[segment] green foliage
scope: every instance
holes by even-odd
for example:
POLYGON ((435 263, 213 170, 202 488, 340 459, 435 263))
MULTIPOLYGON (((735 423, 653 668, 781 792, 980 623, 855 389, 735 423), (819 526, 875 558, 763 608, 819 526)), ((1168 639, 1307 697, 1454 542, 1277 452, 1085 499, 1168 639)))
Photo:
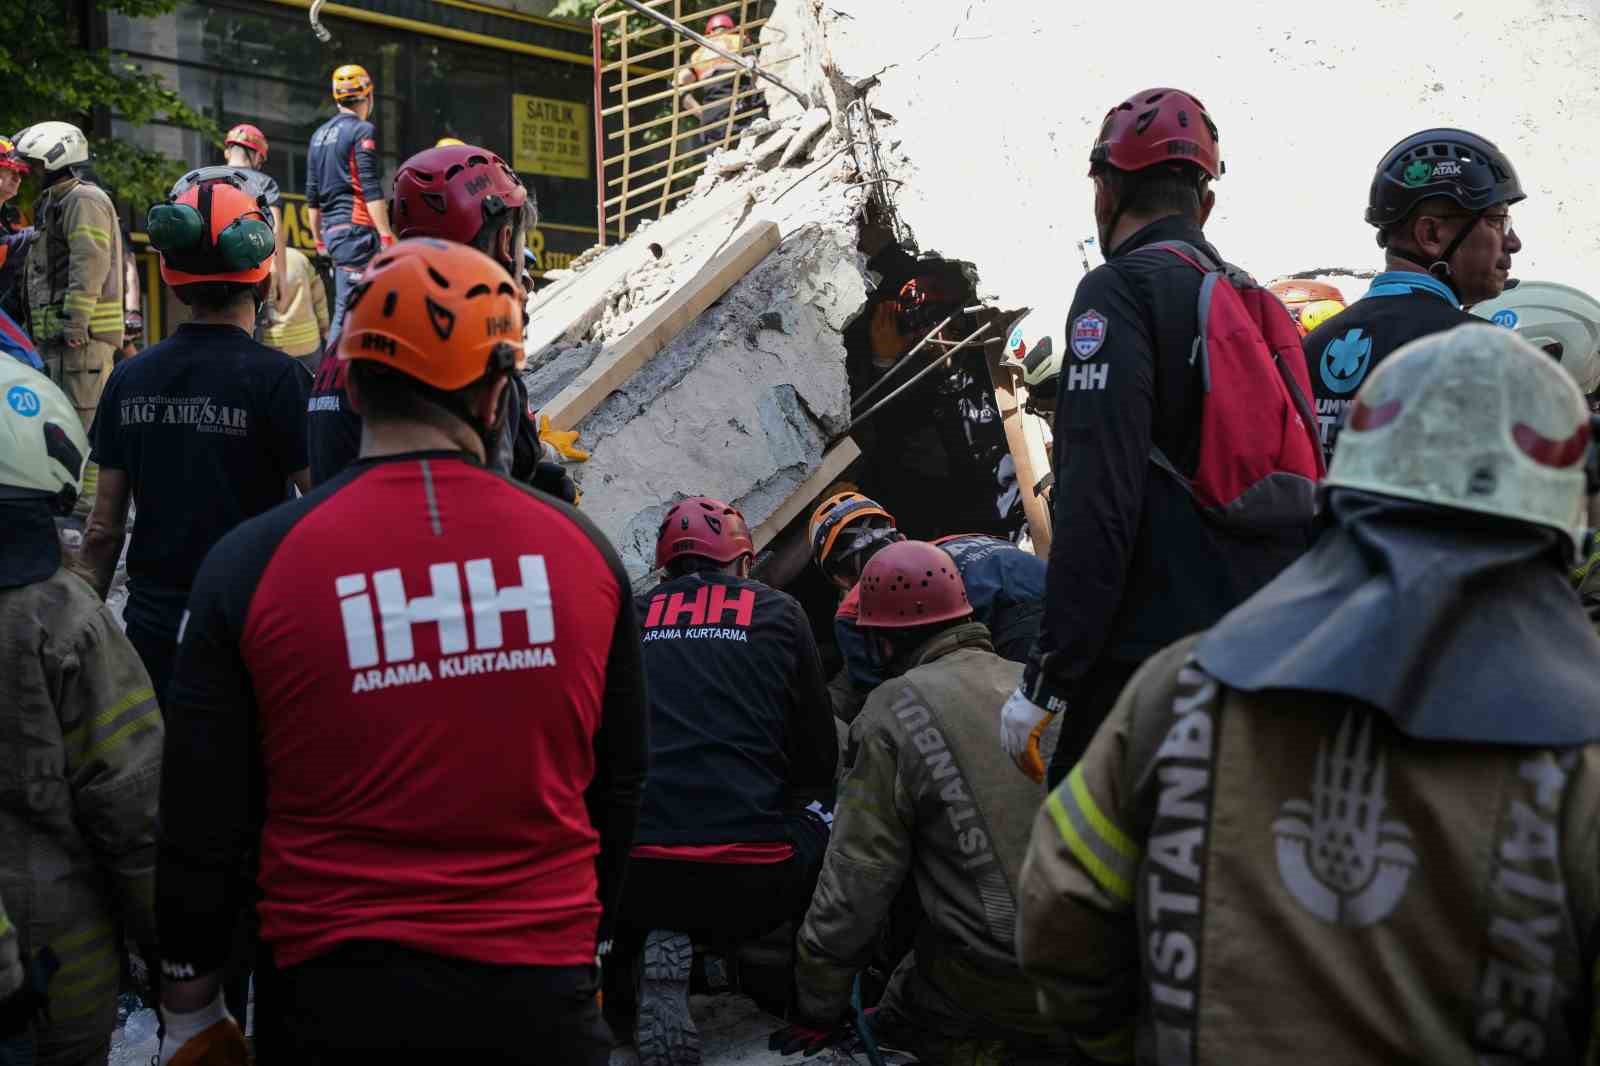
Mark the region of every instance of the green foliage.
MULTIPOLYGON (((107 108, 133 124, 158 120, 196 131, 220 142, 221 132, 211 120, 188 106, 156 76, 141 72, 129 62, 107 51, 81 48, 84 29, 77 17, 77 7, 62 0, 0 0, 0 85, 0 130, 8 135, 41 120, 73 121, 88 133, 95 170, 103 182, 138 211, 164 197, 167 188, 185 169, 185 163, 133 146, 93 136, 91 117, 95 108, 107 108)), ((177 6, 177 0, 98 0, 98 9, 138 18, 168 13, 177 6)))

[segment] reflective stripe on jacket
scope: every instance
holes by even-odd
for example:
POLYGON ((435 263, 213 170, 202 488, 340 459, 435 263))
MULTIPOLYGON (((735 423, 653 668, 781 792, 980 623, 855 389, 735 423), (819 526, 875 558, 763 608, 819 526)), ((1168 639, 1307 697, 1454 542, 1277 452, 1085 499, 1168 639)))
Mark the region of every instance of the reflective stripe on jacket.
POLYGON ((123 337, 123 246, 120 227, 112 200, 98 186, 70 177, 50 187, 42 197, 36 213, 43 239, 35 242, 29 252, 26 270, 27 300, 32 334, 36 344, 54 340, 70 329, 81 331, 94 339, 119 347, 123 337))

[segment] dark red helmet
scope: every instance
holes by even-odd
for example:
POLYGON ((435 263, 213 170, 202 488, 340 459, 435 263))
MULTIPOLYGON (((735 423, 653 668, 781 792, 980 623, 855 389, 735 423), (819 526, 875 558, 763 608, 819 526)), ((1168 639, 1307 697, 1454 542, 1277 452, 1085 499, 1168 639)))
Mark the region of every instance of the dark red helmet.
POLYGON ((1218 131, 1202 103, 1190 94, 1172 88, 1153 88, 1135 95, 1108 111, 1090 156, 1091 175, 1096 165, 1107 164, 1123 171, 1136 171, 1163 164, 1185 163, 1197 166, 1212 179, 1220 178, 1226 170, 1220 156, 1218 131))
POLYGON ((394 179, 391 212, 392 221, 398 238, 429 237, 465 244, 471 244, 486 224, 505 214, 519 213, 530 200, 528 190, 516 173, 495 153, 469 144, 430 148, 414 155, 403 163, 394 179))
POLYGON ((898 309, 897 324, 902 334, 924 333, 961 307, 961 298, 945 280, 936 275, 924 274, 912 278, 903 284, 896 299, 898 309))
POLYGON ((750 530, 741 512, 725 502, 704 496, 685 498, 669 510, 658 532, 655 565, 658 570, 679 558, 690 556, 706 558, 719 563, 731 562, 745 555, 753 555, 755 550, 750 530))
POLYGON ((724 12, 713 16, 706 22, 705 33, 710 34, 722 30, 732 30, 736 28, 735 20, 728 13, 724 12))
POLYGON ((939 548, 928 542, 905 540, 884 547, 873 556, 862 572, 858 626, 865 628, 908 628, 971 616, 972 609, 960 574, 952 558, 939 548))

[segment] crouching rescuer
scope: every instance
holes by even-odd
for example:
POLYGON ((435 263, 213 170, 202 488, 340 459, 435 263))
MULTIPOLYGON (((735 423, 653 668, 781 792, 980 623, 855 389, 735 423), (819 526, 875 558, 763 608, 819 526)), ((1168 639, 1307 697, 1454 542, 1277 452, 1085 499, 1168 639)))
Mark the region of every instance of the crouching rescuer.
POLYGON ((1038 805, 1038 790, 993 743, 1002 705, 1017 683, 1023 667, 994 655, 986 628, 975 620, 954 559, 927 542, 901 541, 880 550, 862 571, 860 625, 884 667, 886 676, 852 724, 832 841, 799 940, 794 1023, 772 1037, 775 1050, 814 1052, 839 1038, 856 976, 868 961, 897 894, 908 883, 914 886, 924 914, 912 950, 894 971, 872 1024, 879 1040, 914 1051, 925 1063, 1060 1062, 1066 1038, 1037 1011, 1034 991, 1014 960, 1015 885, 1027 844, 1027 824, 1038 805))
POLYGON ((830 806, 839 746, 818 652, 806 614, 793 596, 748 578, 754 545, 742 513, 722 501, 694 496, 672 506, 659 529, 655 561, 668 578, 638 603, 650 702, 651 770, 618 924, 617 965, 608 965, 608 1013, 625 1017, 635 958, 639 975, 636 1038, 641 1066, 680 1066, 699 1061, 698 1032, 688 1012, 690 967, 696 942, 730 955, 738 945, 805 916, 829 837, 822 810, 830 806))
POLYGON ((485 469, 483 459, 499 428, 506 378, 522 366, 520 292, 502 267, 469 246, 413 239, 377 255, 354 289, 337 358, 350 363, 349 398, 363 417, 360 459, 324 486, 232 530, 207 557, 195 582, 170 690, 158 884, 166 1032, 162 1062, 239 1062, 240 1038, 218 995, 218 976, 247 887, 245 853, 259 847, 256 1048, 262 1063, 345 1063, 373 1051, 388 1063, 607 1063, 611 1042, 596 1001, 599 967, 634 831, 649 739, 638 636, 626 573, 605 538, 569 505, 485 469))

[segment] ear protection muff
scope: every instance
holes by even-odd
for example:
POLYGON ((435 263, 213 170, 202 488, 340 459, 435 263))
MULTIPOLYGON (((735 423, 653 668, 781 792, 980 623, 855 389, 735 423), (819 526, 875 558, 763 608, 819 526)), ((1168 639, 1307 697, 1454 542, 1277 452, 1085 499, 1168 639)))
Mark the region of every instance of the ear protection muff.
POLYGON ((146 231, 153 245, 165 256, 195 265, 205 264, 206 268, 192 273, 244 271, 256 267, 275 253, 275 237, 271 225, 259 217, 241 216, 225 227, 213 245, 209 238, 213 182, 204 182, 197 186, 198 206, 175 202, 154 205, 147 214, 146 231))

